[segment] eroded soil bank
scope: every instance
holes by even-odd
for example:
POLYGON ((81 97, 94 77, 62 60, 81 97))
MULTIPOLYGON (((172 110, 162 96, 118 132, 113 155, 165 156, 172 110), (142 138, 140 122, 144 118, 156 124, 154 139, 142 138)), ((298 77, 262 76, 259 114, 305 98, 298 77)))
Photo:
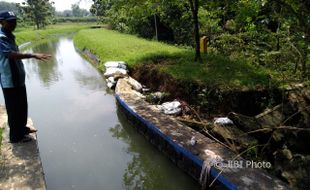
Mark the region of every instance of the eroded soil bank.
POLYGON ((278 89, 262 89, 264 88, 253 90, 225 90, 213 85, 207 85, 196 82, 183 81, 177 80, 167 74, 160 71, 158 64, 140 64, 132 69, 131 73, 133 77, 149 88, 153 91, 159 91, 169 93, 168 100, 178 99, 184 101, 194 107, 202 114, 208 113, 209 116, 214 115, 225 115, 232 111, 249 116, 253 116, 260 113, 268 106, 274 106, 279 104, 283 101, 282 96, 282 92, 278 89))
POLYGON ((306 189, 310 187, 310 171, 306 169, 310 167, 310 152, 307 147, 310 136, 310 86, 303 84, 296 84, 284 89, 271 89, 262 88, 254 90, 229 90, 210 85, 206 85, 195 82, 180 81, 160 71, 158 64, 141 64, 131 69, 131 75, 139 81, 153 92, 160 91, 166 94, 163 98, 155 101, 154 103, 160 103, 171 100, 177 99, 182 102, 183 109, 182 114, 178 116, 179 119, 207 136, 211 135, 223 143, 236 153, 240 153, 247 159, 258 161, 269 161, 273 166, 268 171, 290 184, 291 187, 298 189, 306 189), (222 117, 226 116, 234 122, 235 125, 225 126, 212 123, 214 117, 222 117))

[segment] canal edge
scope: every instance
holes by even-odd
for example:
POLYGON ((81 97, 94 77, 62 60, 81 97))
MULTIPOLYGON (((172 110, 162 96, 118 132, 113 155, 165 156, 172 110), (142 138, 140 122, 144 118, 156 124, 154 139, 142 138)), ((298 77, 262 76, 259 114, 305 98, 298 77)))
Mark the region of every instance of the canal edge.
MULTIPOLYGON (((203 185, 201 178, 204 170, 205 164, 213 155, 221 156, 225 160, 232 160, 236 155, 224 147, 215 142, 172 118, 159 112, 151 105, 144 101, 137 91, 134 91, 125 79, 119 79, 115 89, 115 96, 118 106, 132 124, 142 135, 162 152, 175 164, 181 169, 192 177, 202 185, 203 185), (189 140, 194 137, 198 140, 195 146, 191 146, 189 140), (165 123, 168 125, 163 126, 165 123)), ((217 185, 220 185, 222 188, 231 190, 244 189, 290 189, 287 184, 284 183, 275 177, 260 169, 252 168, 225 168, 221 171, 217 168, 210 166, 207 176, 217 179, 217 185)))
MULTIPOLYGON (((7 123, 7 116, 5 107, 2 105, 0 105, 0 126, 3 130, 1 151, 0 158, 0 189, 33 189, 46 190, 46 182, 42 164, 36 134, 32 134, 32 138, 36 139, 25 143, 10 143, 8 134, 9 134, 7 123)), ((33 126, 32 120, 28 117, 28 126, 33 126)))

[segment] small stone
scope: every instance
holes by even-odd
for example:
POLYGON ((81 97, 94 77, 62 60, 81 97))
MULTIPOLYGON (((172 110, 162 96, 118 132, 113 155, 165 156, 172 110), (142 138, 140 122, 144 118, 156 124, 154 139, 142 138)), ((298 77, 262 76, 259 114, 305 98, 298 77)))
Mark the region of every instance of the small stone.
POLYGON ((294 157, 293 156, 290 150, 289 149, 286 149, 282 150, 282 153, 285 158, 289 160, 290 160, 294 157))

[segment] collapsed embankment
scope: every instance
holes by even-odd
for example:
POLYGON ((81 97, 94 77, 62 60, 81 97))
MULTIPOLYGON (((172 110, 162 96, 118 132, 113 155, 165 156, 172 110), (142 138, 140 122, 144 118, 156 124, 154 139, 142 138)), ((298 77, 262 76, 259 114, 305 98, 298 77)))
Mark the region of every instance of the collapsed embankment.
MULTIPOLYGON (((236 154, 240 153, 247 159, 255 161, 265 161, 272 164, 272 168, 267 170, 287 182, 293 187, 306 187, 309 175, 305 169, 309 166, 309 153, 306 148, 306 140, 310 134, 308 129, 304 128, 309 122, 309 113, 307 109, 307 101, 309 101, 309 86, 305 85, 297 85, 285 90, 275 89, 261 90, 239 90, 221 91, 215 89, 216 95, 209 93, 208 96, 202 97, 212 103, 212 109, 207 109, 200 103, 204 100, 198 95, 209 87, 196 83, 190 83, 177 80, 165 73, 160 72, 154 65, 140 65, 131 69, 131 75, 139 81, 143 81, 143 84, 152 91, 158 91, 167 92, 166 100, 178 99, 193 109, 198 108, 200 110, 193 112, 190 110, 181 114, 176 118, 181 121, 209 137, 211 132, 212 138, 216 137, 220 141, 236 154), (234 121, 234 125, 226 126, 212 123, 211 117, 222 116, 227 116, 234 121), (271 109, 266 108, 272 104, 265 103, 272 101, 275 106, 271 109), (291 124, 295 127, 285 127, 286 124, 291 124), (299 119, 301 113, 305 118, 299 119), (291 135, 292 130, 295 135, 291 135)), ((88 55, 89 51, 85 54, 88 55)))
POLYGON ((231 148, 230 149, 248 159, 259 161, 265 160, 271 163, 273 167, 268 171, 290 184, 293 188, 303 189, 309 187, 310 172, 305 168, 310 168, 310 154, 307 141, 310 137, 310 86, 305 84, 296 84, 284 89, 277 89, 237 90, 223 90, 214 86, 208 86, 194 82, 186 82, 178 80, 160 71, 156 65, 145 65, 141 64, 133 68, 131 72, 133 77, 154 91, 162 91, 169 95, 166 100, 177 99, 190 108, 179 116, 180 120, 199 131, 208 136, 211 134, 219 140, 231 148), (231 126, 220 126, 212 124, 212 118, 226 116, 235 123, 231 126))
MULTIPOLYGON (((155 45, 152 50, 149 42, 140 43, 139 39, 105 30, 88 30, 78 36, 78 47, 82 49, 88 49, 100 57, 99 69, 103 69, 102 64, 108 60, 124 61, 129 62, 131 76, 139 81, 153 92, 160 91, 168 95, 151 103, 157 103, 177 99, 181 101, 183 108, 182 113, 177 118, 192 127, 209 137, 211 135, 235 153, 240 154, 247 159, 261 161, 267 161, 272 163, 271 173, 289 183, 292 187, 301 188, 309 187, 309 172, 305 169, 310 167, 310 158, 306 142, 309 137, 309 85, 293 85, 289 88, 284 89, 274 88, 271 80, 254 67, 236 62, 230 62, 226 66, 224 61, 218 63, 217 59, 209 60, 208 64, 200 65, 192 65, 185 63, 178 64, 178 61, 189 60, 178 57, 165 59, 166 55, 161 57, 160 61, 153 64, 149 60, 140 58, 148 51, 156 51, 155 45), (200 69, 202 75, 192 77, 198 79, 202 76, 206 78, 211 77, 223 76, 220 82, 227 84, 225 89, 214 82, 204 83, 205 80, 181 80, 162 70, 167 63, 182 67, 182 74, 188 74, 186 68, 200 69), (213 123, 213 117, 227 116, 233 121, 235 125, 219 125, 213 123), (238 87, 230 85, 229 80, 234 80, 243 85, 250 79, 250 85, 255 88, 238 87), (251 80, 252 76, 264 82, 255 84, 256 80, 251 80), (202 74, 211 74, 206 77, 202 74), (225 73, 230 76, 225 78, 225 73), (143 47, 140 52, 139 46, 143 47), (231 76, 228 71, 232 72, 231 76)), ((188 75, 198 73, 191 70, 188 75)))
POLYGON ((282 102, 282 91, 276 88, 272 88, 268 89, 264 88, 254 90, 240 89, 223 89, 215 85, 200 83, 196 81, 186 81, 178 80, 166 73, 160 71, 160 67, 156 66, 159 64, 140 64, 132 68, 131 73, 132 76, 139 81, 142 81, 143 85, 145 85, 153 91, 159 91, 169 93, 168 99, 179 99, 184 101, 198 109, 201 114, 208 113, 210 116, 215 114, 218 115, 225 115, 232 111, 251 116, 259 114, 268 106, 276 105, 282 102))

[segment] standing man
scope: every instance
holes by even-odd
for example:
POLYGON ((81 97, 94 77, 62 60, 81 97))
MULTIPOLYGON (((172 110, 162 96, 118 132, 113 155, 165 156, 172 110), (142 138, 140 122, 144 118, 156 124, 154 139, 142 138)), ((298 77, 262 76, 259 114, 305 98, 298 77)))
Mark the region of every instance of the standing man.
POLYGON ((10 11, 0 11, 0 21, 1 25, 0 34, 0 81, 5 101, 6 108, 8 117, 8 124, 10 128, 10 140, 12 143, 23 142, 27 142, 33 139, 27 134, 32 133, 37 131, 26 126, 27 122, 28 112, 27 96, 25 82, 25 73, 24 66, 21 60, 23 59, 34 58, 40 60, 46 60, 51 57, 50 55, 38 53, 28 54, 24 53, 20 53, 15 41, 15 37, 12 32, 16 29, 16 17, 14 13, 10 11))

